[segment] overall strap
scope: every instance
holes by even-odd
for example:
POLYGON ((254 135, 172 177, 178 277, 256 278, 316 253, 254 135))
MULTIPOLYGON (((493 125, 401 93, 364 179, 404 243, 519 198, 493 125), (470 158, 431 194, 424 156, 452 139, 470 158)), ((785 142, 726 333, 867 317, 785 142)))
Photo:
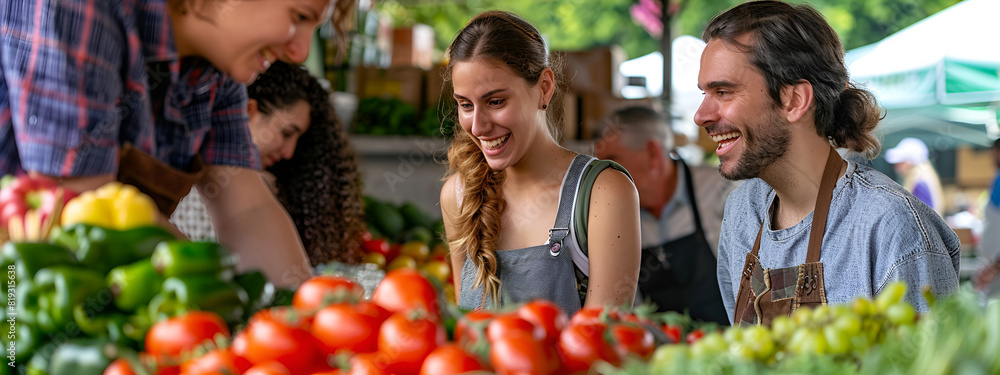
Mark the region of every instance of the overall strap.
POLYGON ((584 170, 587 165, 596 158, 588 155, 578 154, 573 160, 564 178, 560 195, 556 219, 554 225, 549 231, 549 237, 546 243, 550 245, 550 253, 554 256, 558 255, 561 248, 563 239, 569 235, 569 226, 571 221, 575 194, 584 170))
POLYGON ((833 147, 830 147, 828 156, 815 206, 812 227, 811 225, 806 263, 812 263, 819 262, 821 251, 821 245, 833 192, 840 170, 843 160, 833 147))

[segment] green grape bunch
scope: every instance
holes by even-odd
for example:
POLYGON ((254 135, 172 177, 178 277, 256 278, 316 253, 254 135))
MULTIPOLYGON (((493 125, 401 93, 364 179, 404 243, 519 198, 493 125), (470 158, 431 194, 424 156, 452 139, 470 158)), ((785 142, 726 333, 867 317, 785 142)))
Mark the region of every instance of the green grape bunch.
POLYGON ((903 299, 908 286, 902 282, 892 282, 875 299, 859 296, 848 304, 819 306, 813 309, 798 309, 790 315, 775 318, 771 326, 744 326, 730 327, 720 332, 711 332, 690 345, 677 344, 660 346, 649 362, 651 372, 705 373, 707 369, 717 370, 732 366, 759 369, 763 371, 794 366, 812 367, 821 365, 839 370, 856 370, 864 354, 890 337, 901 337, 900 331, 911 330, 918 320, 915 308, 903 299), (821 361, 809 360, 822 357, 821 361))

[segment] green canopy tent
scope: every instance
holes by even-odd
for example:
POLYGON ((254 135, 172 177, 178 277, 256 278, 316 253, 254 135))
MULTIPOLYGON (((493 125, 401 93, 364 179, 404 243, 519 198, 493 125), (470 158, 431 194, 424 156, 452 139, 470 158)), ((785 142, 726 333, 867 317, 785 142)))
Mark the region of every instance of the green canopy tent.
POLYGON ((890 147, 904 136, 916 136, 924 139, 931 148, 952 149, 959 144, 986 146, 1000 134, 997 125, 1000 94, 1000 31, 997 24, 1000 14, 1000 0, 966 0, 929 17, 888 37, 877 43, 850 51, 847 56, 852 79, 872 90, 887 110, 887 115, 881 127, 886 146, 890 147))

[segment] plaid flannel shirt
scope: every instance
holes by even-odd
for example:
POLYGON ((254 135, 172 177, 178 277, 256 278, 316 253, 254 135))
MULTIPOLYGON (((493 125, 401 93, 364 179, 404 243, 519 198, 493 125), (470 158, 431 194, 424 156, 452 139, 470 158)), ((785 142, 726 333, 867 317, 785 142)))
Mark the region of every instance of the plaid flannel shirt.
POLYGON ((235 82, 201 58, 177 59, 166 0, 6 0, 0 3, 0 173, 18 173, 31 170, 49 175, 66 177, 116 173, 120 146, 129 143, 176 168, 185 170, 194 156, 200 154, 207 164, 230 165, 259 169, 259 159, 247 126, 245 85, 235 82))

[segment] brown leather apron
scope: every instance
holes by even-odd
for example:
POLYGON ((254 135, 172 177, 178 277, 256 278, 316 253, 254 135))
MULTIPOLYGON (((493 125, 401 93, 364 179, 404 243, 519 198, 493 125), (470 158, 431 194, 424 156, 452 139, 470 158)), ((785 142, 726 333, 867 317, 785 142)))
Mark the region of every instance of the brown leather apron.
POLYGON ((157 205, 160 212, 169 218, 177 206, 181 198, 189 194, 191 187, 202 177, 206 170, 204 163, 199 155, 195 155, 188 167, 188 172, 178 170, 146 153, 135 148, 130 144, 126 144, 121 148, 117 180, 123 183, 135 186, 141 191, 151 197, 157 205))
POLYGON ((801 307, 811 308, 826 304, 826 300, 822 265, 820 261, 821 245, 833 192, 843 160, 832 146, 828 156, 815 206, 812 226, 810 232, 806 262, 798 266, 778 269, 762 269, 758 256, 763 228, 767 220, 761 223, 752 251, 747 254, 737 297, 734 319, 734 325, 751 324, 770 325, 774 318, 791 313, 801 307))

